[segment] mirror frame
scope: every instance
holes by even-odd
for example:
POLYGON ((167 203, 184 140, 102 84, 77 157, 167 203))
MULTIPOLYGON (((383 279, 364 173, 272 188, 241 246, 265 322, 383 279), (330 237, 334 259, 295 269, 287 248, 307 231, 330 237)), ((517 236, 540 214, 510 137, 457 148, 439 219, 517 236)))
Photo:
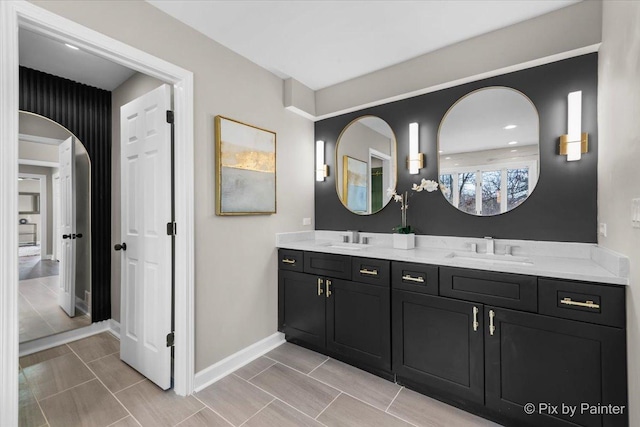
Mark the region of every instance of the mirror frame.
POLYGON ((509 210, 493 215, 480 215, 467 212, 459 208, 448 200, 442 189, 440 190, 440 194, 444 197, 448 205, 465 214, 477 217, 493 217, 506 214, 516 209, 526 202, 536 188, 540 178, 541 161, 540 138, 540 133, 541 129, 540 122, 540 114, 537 107, 533 102, 526 94, 519 90, 508 86, 485 86, 467 93, 456 100, 447 110, 440 121, 438 128, 436 144, 437 164, 437 179, 439 184, 441 184, 440 180, 441 162, 440 156, 441 136, 442 127, 449 113, 461 102, 468 97, 478 92, 493 89, 504 89, 512 91, 518 94, 531 104, 535 113, 537 118, 538 140, 538 144, 537 178, 534 186, 530 189, 526 199, 522 201, 519 205, 509 210))
MULTIPOLYGON (((336 194, 343 207, 348 211, 353 214, 361 216, 366 216, 373 215, 383 210, 389 203, 391 199, 386 202, 380 209, 374 212, 355 212, 348 208, 344 201, 341 192, 338 173, 339 169, 338 165, 343 163, 339 158, 339 145, 344 134, 348 130, 351 125, 364 118, 370 117, 382 120, 389 128, 393 136, 393 147, 391 151, 392 162, 395 161, 394 166, 393 178, 397 187, 398 177, 398 140, 395 132, 389 123, 381 117, 371 114, 364 114, 366 115, 359 116, 349 122, 341 131, 336 141, 334 158, 335 158, 334 168, 335 172, 335 180, 336 194)), ((383 190, 383 195, 386 195, 386 187, 383 190)))

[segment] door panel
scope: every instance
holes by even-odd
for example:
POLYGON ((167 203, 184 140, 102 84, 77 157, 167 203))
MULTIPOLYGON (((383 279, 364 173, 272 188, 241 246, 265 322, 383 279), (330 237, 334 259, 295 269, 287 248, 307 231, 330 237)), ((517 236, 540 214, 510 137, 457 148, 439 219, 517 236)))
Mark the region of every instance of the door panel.
POLYGON ((593 405, 601 404, 626 405, 626 375, 625 338, 623 330, 614 328, 491 307, 486 307, 485 319, 489 319, 489 311, 493 309, 495 330, 492 336, 489 330, 485 329, 486 363, 486 406, 529 425, 562 426, 626 426, 626 416, 603 416, 580 412, 580 404, 585 403, 593 405), (551 414, 553 410, 538 412, 540 402, 560 407, 559 414, 551 414), (574 415, 562 414, 562 404, 579 408, 574 415), (526 415, 524 409, 526 403, 533 403, 537 410, 533 415, 526 415))
POLYGON ((390 306, 390 288, 336 279, 327 279, 327 287, 331 290, 331 294, 327 299, 327 348, 337 353, 347 356, 372 367, 390 370, 391 366, 390 306))
POLYGON ((76 193, 75 170, 75 147, 74 138, 70 137, 59 145, 60 179, 60 207, 61 213, 59 235, 54 238, 61 241, 59 289, 58 296, 58 305, 71 317, 75 317, 76 242, 75 238, 76 231, 76 193))
POLYGON ((171 387, 171 348, 166 345, 166 337, 172 330, 172 269, 171 237, 166 234, 166 224, 171 222, 171 126, 166 121, 166 111, 170 109, 170 86, 164 85, 121 107, 122 240, 127 246, 123 252, 121 318, 123 333, 121 337, 121 359, 164 389, 171 387))
POLYGON ((403 377, 432 389, 445 393, 453 398, 458 397, 482 404, 484 403, 484 356, 482 324, 482 305, 411 292, 394 290, 392 296, 393 350, 393 368, 398 377, 403 377), (476 307, 478 324, 474 331, 474 309, 476 307))
POLYGON ((325 308, 324 279, 317 276, 308 274, 281 270, 279 274, 279 318, 280 330, 285 333, 287 340, 300 340, 321 349, 325 349, 325 308))

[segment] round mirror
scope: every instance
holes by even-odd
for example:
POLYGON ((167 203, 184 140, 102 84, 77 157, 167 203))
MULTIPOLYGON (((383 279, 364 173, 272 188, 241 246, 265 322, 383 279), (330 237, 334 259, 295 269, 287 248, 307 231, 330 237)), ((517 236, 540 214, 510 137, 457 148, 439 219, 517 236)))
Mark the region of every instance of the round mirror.
POLYGON ((490 216, 508 212, 523 203, 535 188, 539 172, 539 116, 531 100, 519 91, 504 87, 490 87, 474 91, 459 99, 446 113, 441 123, 438 136, 439 166, 439 176, 443 194, 451 204, 461 211, 478 216, 490 216))
POLYGON ((90 188, 91 162, 85 146, 68 130, 53 120, 30 112, 19 111, 19 161, 18 180, 20 196, 19 231, 20 283, 29 283, 38 278, 38 286, 31 287, 31 293, 20 300, 21 325, 23 314, 33 320, 20 329, 20 343, 91 324, 90 302, 91 288, 91 193, 90 188), (25 210, 22 205, 27 202, 22 195, 28 193, 37 194, 38 209, 25 210))
POLYGON ((357 119, 348 124, 339 136, 336 151, 336 188, 339 198, 345 207, 354 213, 364 215, 376 213, 384 207, 391 199, 387 194, 387 189, 396 187, 397 170, 396 165, 396 138, 390 126, 383 120, 374 116, 365 116, 357 119))

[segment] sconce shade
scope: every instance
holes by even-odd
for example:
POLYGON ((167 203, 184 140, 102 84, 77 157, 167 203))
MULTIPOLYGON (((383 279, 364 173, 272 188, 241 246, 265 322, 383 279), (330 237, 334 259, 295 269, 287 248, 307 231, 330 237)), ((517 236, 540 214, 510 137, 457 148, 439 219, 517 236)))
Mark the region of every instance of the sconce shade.
POLYGON ((423 154, 419 152, 419 124, 414 122, 409 124, 409 155, 407 161, 409 172, 411 174, 418 174, 420 169, 423 167, 423 154))
POLYGON ((581 159, 581 153, 588 153, 588 133, 582 133, 581 127, 582 103, 582 91, 576 91, 568 94, 567 134, 560 137, 560 155, 567 155, 567 161, 575 161, 581 159))
POLYGON ((323 181, 328 175, 328 167, 325 163, 324 150, 325 145, 323 140, 317 140, 316 143, 316 164, 315 168, 316 174, 316 181, 323 181))

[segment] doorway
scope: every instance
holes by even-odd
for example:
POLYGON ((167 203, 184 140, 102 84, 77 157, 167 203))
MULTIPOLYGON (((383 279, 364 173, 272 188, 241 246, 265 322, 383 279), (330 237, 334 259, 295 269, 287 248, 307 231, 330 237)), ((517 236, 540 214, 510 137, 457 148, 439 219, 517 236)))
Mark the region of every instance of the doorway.
POLYGON ((18 345, 16 308, 18 275, 13 266, 17 265, 17 193, 17 146, 18 134, 17 123, 18 101, 18 26, 28 27, 33 31, 49 34, 83 49, 158 79, 171 83, 174 89, 175 141, 182 148, 176 152, 175 163, 176 185, 176 221, 181 232, 176 235, 176 286, 174 374, 174 391, 181 396, 193 392, 194 367, 193 328, 194 243, 193 222, 194 195, 193 188, 193 73, 42 9, 28 2, 0 2, 0 33, 1 52, 0 79, 9 89, 0 103, 0 132, 2 141, 17 141, 0 146, 0 188, 7 197, 7 203, 0 213, 0 228, 2 235, 0 242, 0 253, 7 255, 0 257, 0 324, 4 325, 0 340, 0 353, 3 362, 0 372, 0 391, 4 398, 0 404, 0 425, 13 425, 17 423, 17 349, 18 345))

